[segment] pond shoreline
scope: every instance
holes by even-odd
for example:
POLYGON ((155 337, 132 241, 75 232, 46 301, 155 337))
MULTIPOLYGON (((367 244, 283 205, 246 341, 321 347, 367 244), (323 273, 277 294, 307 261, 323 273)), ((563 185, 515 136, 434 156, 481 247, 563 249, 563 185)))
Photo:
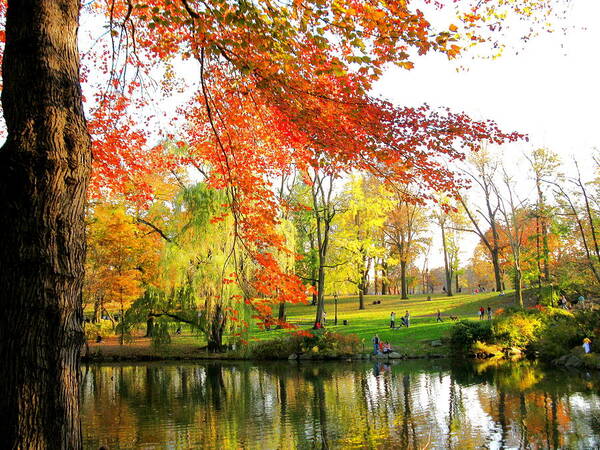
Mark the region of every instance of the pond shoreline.
POLYGON ((231 351, 216 353, 209 353, 205 348, 189 346, 169 346, 165 348, 155 348, 147 346, 131 346, 126 344, 122 346, 106 345, 95 344, 83 349, 80 360, 84 363, 133 362, 168 361, 270 361, 366 361, 371 360, 375 361, 429 359, 463 358, 463 355, 451 355, 446 347, 435 353, 412 354, 393 352, 388 355, 373 355, 369 353, 364 353, 337 355, 309 352, 298 354, 293 354, 278 358, 258 358, 231 351))
MULTIPOLYGON (((154 362, 204 362, 208 361, 221 362, 243 361, 250 362, 277 362, 288 361, 297 363, 308 362, 365 362, 369 361, 378 362, 387 362, 413 360, 431 360, 442 359, 482 361, 496 358, 478 358, 462 354, 429 354, 411 355, 405 354, 401 355, 397 354, 391 357, 387 355, 360 354, 339 356, 325 355, 312 355, 308 354, 292 355, 286 358, 274 358, 270 359, 246 357, 230 353, 209 353, 203 350, 198 350, 201 354, 192 355, 188 354, 177 355, 171 354, 167 355, 155 354, 115 354, 105 355, 100 352, 81 356, 82 364, 99 364, 129 362, 133 363, 154 362)), ((597 358, 590 360, 571 353, 549 362, 545 362, 548 366, 560 369, 600 371, 600 365, 597 358)), ((510 357, 499 357, 498 359, 512 360, 510 357)))
POLYGON ((438 354, 416 355, 401 355, 393 357, 389 357, 386 355, 375 355, 365 354, 334 356, 324 355, 307 357, 302 354, 295 357, 279 358, 274 358, 270 359, 246 357, 233 354, 219 353, 214 354, 202 352, 204 354, 195 356, 187 355, 160 355, 152 354, 118 355, 114 354, 110 355, 94 354, 82 355, 81 362, 87 363, 134 362, 175 361, 287 361, 294 361, 298 362, 307 361, 311 362, 322 361, 378 361, 380 362, 402 360, 414 360, 447 359, 453 358, 464 359, 468 359, 458 355, 438 354))

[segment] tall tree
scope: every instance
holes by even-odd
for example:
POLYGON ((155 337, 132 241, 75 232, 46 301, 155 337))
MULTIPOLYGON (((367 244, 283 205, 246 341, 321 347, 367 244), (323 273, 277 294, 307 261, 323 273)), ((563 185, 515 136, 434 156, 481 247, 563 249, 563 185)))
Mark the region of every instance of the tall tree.
POLYGON ((525 201, 519 199, 516 193, 514 180, 503 168, 503 178, 505 194, 500 194, 498 186, 494 185, 492 186, 499 200, 499 210, 504 220, 504 226, 500 228, 507 238, 510 245, 514 278, 515 302, 521 309, 524 306, 523 301, 522 282, 523 284, 523 269, 522 260, 523 246, 526 241, 524 238, 526 226, 527 212, 525 208, 525 201))
POLYGON ((459 261, 460 247, 459 241, 461 229, 465 226, 465 219, 459 210, 453 210, 449 204, 447 199, 441 199, 439 208, 434 213, 433 217, 440 229, 442 241, 442 248, 444 260, 445 286, 447 296, 453 296, 453 281, 457 274, 459 261))
POLYGON ((311 169, 307 172, 310 182, 310 190, 312 202, 312 210, 316 224, 315 230, 318 267, 317 274, 317 305, 315 320, 315 326, 318 324, 323 324, 323 319, 325 308, 325 286, 326 270, 328 267, 328 256, 330 248, 330 242, 333 220, 340 208, 334 194, 334 183, 336 178, 335 174, 328 173, 317 166, 311 169))
POLYGON ((473 227, 465 230, 476 233, 489 252, 494 271, 496 292, 503 290, 503 280, 499 256, 500 252, 500 242, 498 221, 500 201, 494 188, 494 175, 499 166, 499 161, 491 155, 488 149, 483 144, 478 153, 471 157, 472 170, 465 171, 470 178, 481 190, 483 206, 473 208, 468 202, 464 194, 458 197, 473 227), (478 217, 484 220, 484 225, 480 223, 478 217), (486 229, 490 230, 489 236, 486 229))
POLYGON ((87 285, 95 286, 101 288, 101 309, 112 306, 118 308, 120 315, 119 325, 120 333, 120 343, 123 344, 124 336, 126 331, 124 322, 125 312, 134 300, 138 298, 144 291, 144 286, 157 282, 158 276, 157 272, 162 241, 154 234, 148 235, 135 220, 135 218, 128 215, 123 206, 105 204, 94 207, 94 215, 88 230, 88 242, 91 250, 88 254, 87 267, 94 267, 93 273, 87 274, 86 278, 95 277, 93 281, 88 281, 87 285))
POLYGON ((541 289, 543 283, 550 283, 550 254, 548 238, 551 215, 550 207, 547 203, 545 198, 544 191, 546 185, 556 174, 556 169, 560 166, 560 161, 557 154, 545 148, 539 148, 532 151, 531 155, 527 156, 531 169, 536 188, 537 198, 535 211, 536 229, 536 247, 538 271, 538 285, 541 289))
POLYGON ((428 220, 424 210, 423 205, 406 199, 403 193, 398 193, 395 207, 389 214, 384 227, 387 242, 393 247, 399 261, 400 269, 401 299, 408 299, 407 269, 409 264, 414 261, 421 249, 422 244, 425 242, 424 234, 428 227, 428 220))
POLYGON ((2 67, 2 104, 8 133, 6 141, 0 150, 0 203, 2 211, 0 222, 4 242, 0 249, 0 303, 4 311, 0 318, 0 409, 4 412, 0 427, 3 444, 9 448, 82 448, 79 418, 79 352, 83 341, 82 318, 82 290, 85 258, 84 207, 91 166, 90 140, 85 119, 79 82, 79 59, 77 40, 79 0, 44 0, 10 1, 6 17, 6 39, 2 67))
MULTIPOLYGON (((348 282, 355 286, 358 293, 360 310, 365 309, 364 295, 368 288, 368 280, 369 260, 379 257, 385 253, 385 249, 381 245, 381 232, 387 213, 391 208, 390 194, 384 190, 382 185, 378 183, 373 179, 368 179, 362 176, 354 176, 346 186, 345 194, 346 200, 345 210, 340 214, 337 227, 336 244, 344 250, 344 256, 347 260, 342 269, 348 282)), ((377 271, 377 263, 374 270, 377 271)))

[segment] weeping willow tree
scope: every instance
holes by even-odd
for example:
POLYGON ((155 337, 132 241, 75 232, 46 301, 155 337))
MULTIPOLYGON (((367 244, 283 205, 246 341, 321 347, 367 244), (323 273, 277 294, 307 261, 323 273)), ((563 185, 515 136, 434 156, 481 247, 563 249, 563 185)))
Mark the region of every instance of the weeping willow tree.
POLYGON ((139 323, 147 319, 147 333, 157 342, 168 342, 168 323, 174 321, 186 323, 206 336, 209 351, 220 351, 223 347, 223 336, 226 331, 234 333, 243 327, 247 312, 243 301, 248 294, 244 292, 244 284, 241 280, 249 278, 252 265, 242 257, 235 239, 232 218, 224 206, 228 201, 225 191, 208 188, 203 182, 182 189, 169 204, 167 214, 162 206, 161 219, 150 216, 140 220, 162 236, 167 242, 161 260, 160 278, 157 289, 147 289, 145 294, 132 306, 128 316, 132 323, 139 323), (160 226, 155 222, 160 219, 160 226))
MULTIPOLYGON (((279 220, 278 231, 285 240, 287 248, 295 248, 297 244, 297 232, 295 224, 290 220, 284 217, 279 220)), ((285 273, 294 273, 296 264, 296 255, 291 252, 275 251, 275 257, 280 266, 285 273)), ((286 320, 285 309, 285 302, 281 301, 279 304, 278 315, 278 328, 282 328, 283 324, 286 320)))

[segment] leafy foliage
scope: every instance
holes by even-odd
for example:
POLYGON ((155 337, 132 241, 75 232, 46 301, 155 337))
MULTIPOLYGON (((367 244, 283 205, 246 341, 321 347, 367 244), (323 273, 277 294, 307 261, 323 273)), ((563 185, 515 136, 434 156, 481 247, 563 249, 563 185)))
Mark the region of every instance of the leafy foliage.
POLYGON ((464 351, 471 348, 476 342, 491 342, 493 337, 492 327, 489 321, 481 321, 461 320, 452 327, 450 335, 450 342, 453 348, 459 351, 464 351))
POLYGON ((299 354, 304 353, 310 353, 313 358, 325 358, 342 356, 355 354, 360 351, 361 347, 360 342, 357 336, 337 333, 324 330, 316 330, 309 335, 293 334, 277 339, 253 343, 250 350, 252 357, 259 359, 279 359, 286 358, 293 353, 299 354))

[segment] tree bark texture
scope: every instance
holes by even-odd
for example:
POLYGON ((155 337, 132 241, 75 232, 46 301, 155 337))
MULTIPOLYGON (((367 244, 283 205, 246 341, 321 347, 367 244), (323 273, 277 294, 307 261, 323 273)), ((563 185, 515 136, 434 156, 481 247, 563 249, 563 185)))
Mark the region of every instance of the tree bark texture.
POLYGON ((408 293, 406 275, 407 262, 402 260, 400 261, 401 289, 401 299, 408 299, 408 293))
POLYGON ((77 43, 78 18, 80 5, 77 0, 9 0, 6 21, 6 41, 2 69, 3 80, 2 103, 8 133, 6 142, 0 150, 0 232, 3 241, 0 247, 0 368, 0 434, 3 448, 24 449, 78 449, 82 447, 79 407, 79 353, 84 340, 82 326, 82 291, 85 251, 84 206, 91 165, 90 141, 84 116, 79 78, 79 61, 77 43))
POLYGON ((387 295, 388 293, 388 283, 387 279, 388 273, 387 274, 388 265, 386 260, 382 260, 382 269, 381 290, 381 294, 383 295, 387 295))
POLYGON ((445 227, 442 223, 441 228, 442 240, 444 260, 445 278, 446 292, 447 296, 453 296, 452 288, 452 284, 453 272, 451 266, 449 262, 447 246, 446 235, 445 231, 445 227))

